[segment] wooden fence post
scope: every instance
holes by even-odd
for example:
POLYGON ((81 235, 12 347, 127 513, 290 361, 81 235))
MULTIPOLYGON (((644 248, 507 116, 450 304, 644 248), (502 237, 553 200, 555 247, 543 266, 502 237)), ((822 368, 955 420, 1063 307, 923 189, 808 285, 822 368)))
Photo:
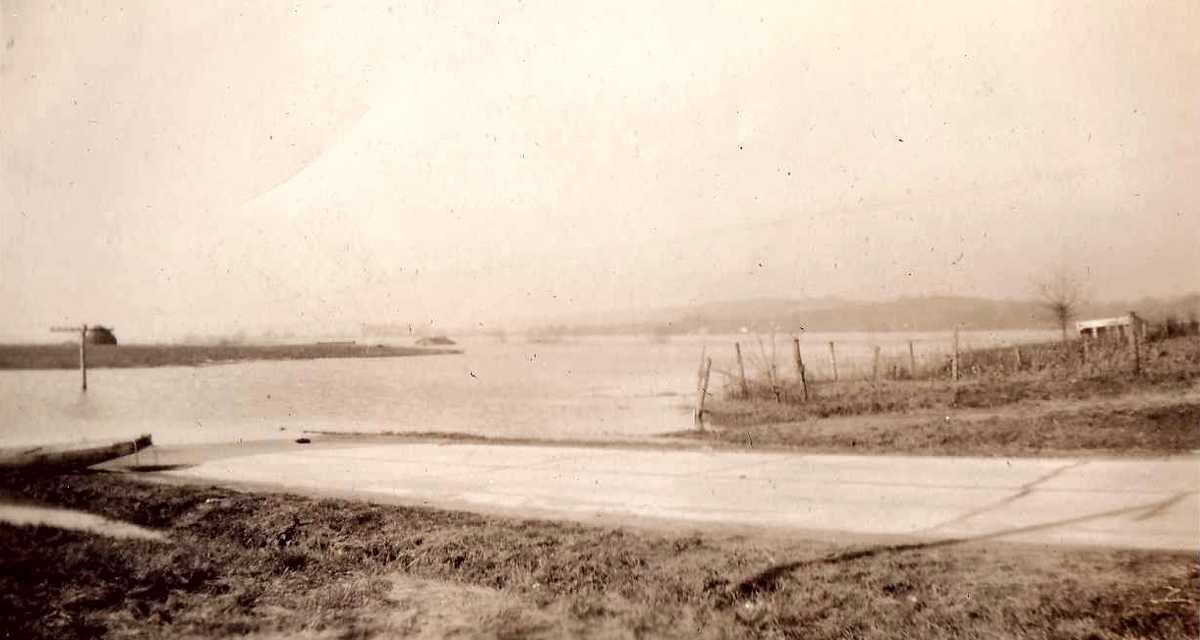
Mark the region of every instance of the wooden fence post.
POLYGON ((1141 372, 1140 359, 1140 342, 1136 331, 1131 331, 1131 340, 1134 358, 1134 375, 1139 376, 1141 372))
POLYGON ((872 380, 879 381, 880 355, 880 346, 874 346, 873 351, 872 380))
POLYGON ((911 379, 916 379, 917 376, 914 343, 912 339, 908 341, 908 346, 910 365, 909 373, 911 379))
POLYGON ((952 379, 957 382, 959 379, 959 329, 957 324, 954 329, 953 338, 952 374, 952 379))
POLYGON ((1018 373, 1023 367, 1021 351, 1019 346, 1014 346, 1013 350, 1015 365, 1015 369, 1018 373))
POLYGON ((836 383, 839 379, 835 345, 833 341, 829 341, 829 347, 831 359, 833 379, 836 383))
POLYGON ((739 342, 735 342, 735 348, 736 360, 738 368, 739 378, 739 387, 742 398, 749 398, 749 391, 745 373, 742 353, 739 342))
POLYGON ((710 372, 712 363, 711 358, 704 358, 704 364, 698 382, 698 398, 694 418, 694 422, 697 429, 703 430, 703 421, 705 400, 708 393, 708 388, 710 372))
POLYGON ((794 337, 793 342, 795 363, 799 379, 801 384, 801 388, 804 401, 807 402, 809 398, 809 394, 807 386, 806 373, 805 367, 803 363, 800 345, 799 337, 794 337))

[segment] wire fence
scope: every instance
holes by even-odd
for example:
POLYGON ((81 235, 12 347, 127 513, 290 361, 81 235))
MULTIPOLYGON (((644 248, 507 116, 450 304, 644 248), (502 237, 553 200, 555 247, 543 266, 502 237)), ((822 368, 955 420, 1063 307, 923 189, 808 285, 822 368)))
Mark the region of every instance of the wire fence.
POLYGON ((904 339, 825 341, 778 335, 745 336, 732 342, 727 349, 710 347, 705 357, 713 359, 712 373, 729 396, 747 395, 749 388, 779 388, 800 384, 801 370, 806 384, 909 380, 978 380, 1029 373, 1065 375, 1095 375, 1124 372, 1137 375, 1143 367, 1149 349, 1159 340, 1179 334, 1148 326, 1145 334, 1136 337, 1080 338, 1063 341, 1032 341, 1015 340, 973 345, 955 332, 904 339))

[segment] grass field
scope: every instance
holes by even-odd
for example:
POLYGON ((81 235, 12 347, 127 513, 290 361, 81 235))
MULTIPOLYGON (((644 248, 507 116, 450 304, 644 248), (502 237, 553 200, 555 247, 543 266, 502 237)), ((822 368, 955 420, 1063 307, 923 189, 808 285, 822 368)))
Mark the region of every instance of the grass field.
POLYGON ((136 482, 119 475, 94 473, 57 477, 2 477, 0 495, 77 508, 165 531, 170 542, 115 539, 39 527, 0 526, 0 625, 16 638, 234 636, 361 638, 380 636, 495 638, 635 637, 714 638, 1196 638, 1198 565, 1193 554, 944 542, 909 545, 814 541, 765 534, 611 528, 483 516, 438 510, 136 482))
POLYGON ((782 447, 816 452, 938 455, 1011 456, 1151 456, 1181 454, 1200 449, 1200 401, 1194 395, 1184 401, 1156 397, 1121 401, 1053 403, 1038 407, 1007 407, 991 410, 954 410, 794 419, 784 410, 774 414, 768 407, 749 412, 736 406, 726 415, 724 405, 714 410, 713 419, 717 424, 704 431, 685 431, 673 435, 697 440, 718 442, 749 447, 782 447))
POLYGON ((1089 349, 1086 361, 1079 342, 1022 345, 1023 359, 1021 368, 1014 368, 1005 348, 963 354, 960 380, 952 380, 949 368, 940 366, 916 377, 881 375, 876 379, 812 380, 807 401, 796 375, 762 374, 749 378, 745 395, 733 379, 727 380, 724 388, 717 390, 720 397, 732 400, 762 401, 790 405, 805 415, 821 417, 941 407, 991 407, 1031 400, 1084 399, 1163 389, 1187 389, 1200 379, 1200 337, 1190 336, 1145 343, 1140 350, 1140 367, 1135 371, 1129 349, 1099 343, 1089 349), (997 366, 971 364, 993 360, 997 366))
MULTIPOLYGON (((87 350, 88 368, 125 368, 171 366, 194 366, 256 360, 294 360, 328 358, 371 358, 460 353, 456 350, 402 347, 381 345, 361 345, 350 343, 313 343, 286 345, 89 345, 87 350)), ((44 345, 0 345, 0 369, 70 369, 79 367, 78 344, 48 344, 44 345)))
POLYGON ((958 382, 945 378, 810 383, 807 402, 797 381, 771 384, 762 378, 752 382, 748 398, 733 386, 707 406, 710 429, 672 435, 751 446, 778 446, 830 452, 911 453, 939 455, 1157 455, 1200 450, 1200 337, 1185 337, 1146 344, 1141 370, 1136 375, 1128 368, 1081 361, 1065 363, 1060 359, 1074 352, 1059 345, 1047 345, 1048 354, 1035 355, 1032 346, 1026 361, 1045 364, 1023 370, 966 376, 958 382))

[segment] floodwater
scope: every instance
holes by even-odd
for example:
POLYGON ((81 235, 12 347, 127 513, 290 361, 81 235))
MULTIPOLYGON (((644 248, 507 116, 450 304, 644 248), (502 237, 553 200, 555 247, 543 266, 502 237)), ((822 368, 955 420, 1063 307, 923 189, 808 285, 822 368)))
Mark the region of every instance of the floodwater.
MULTIPOLYGON (((749 375, 772 361, 770 337, 708 335, 679 337, 659 342, 646 337, 583 338, 550 344, 469 339, 459 343, 465 354, 398 358, 255 362, 206 366, 90 370, 88 392, 78 390, 78 371, 0 371, 0 447, 112 439, 151 432, 157 444, 229 442, 298 437, 304 430, 446 432, 556 439, 618 439, 643 437, 690 427, 701 349, 714 359, 712 389, 719 389, 733 362, 733 341, 741 342, 749 375)), ((885 354, 907 353, 907 340, 914 340, 919 359, 944 357, 950 346, 949 334, 888 334, 811 334, 802 338, 802 351, 809 369, 819 376, 830 367, 828 341, 835 340, 840 376, 853 376, 870 367, 869 357, 877 344, 885 354)), ((1037 341, 1052 335, 1040 331, 962 333, 963 348, 1037 341)), ((776 340, 774 359, 783 375, 791 375, 791 344, 782 336, 776 340)))

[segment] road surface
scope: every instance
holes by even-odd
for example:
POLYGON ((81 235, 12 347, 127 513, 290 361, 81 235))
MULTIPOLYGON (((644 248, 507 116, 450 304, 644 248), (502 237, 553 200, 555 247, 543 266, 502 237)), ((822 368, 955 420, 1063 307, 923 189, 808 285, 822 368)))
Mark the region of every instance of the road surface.
POLYGON ((212 456, 194 465, 163 472, 178 478, 310 492, 345 494, 366 499, 538 516, 589 520, 616 516, 792 529, 816 532, 906 536, 920 539, 983 538, 1038 543, 1194 550, 1200 548, 1200 456, 1147 459, 970 458, 826 455, 693 450, 425 443, 421 442, 351 446, 294 445, 230 457, 212 456))

